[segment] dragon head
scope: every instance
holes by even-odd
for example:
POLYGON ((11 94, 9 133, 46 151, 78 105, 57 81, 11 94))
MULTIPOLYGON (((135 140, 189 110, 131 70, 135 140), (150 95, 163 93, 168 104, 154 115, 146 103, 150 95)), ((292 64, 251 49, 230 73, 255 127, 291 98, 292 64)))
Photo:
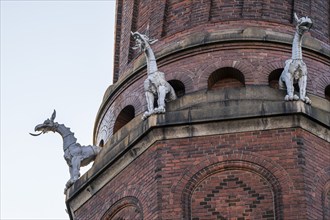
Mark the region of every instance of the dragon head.
POLYGON ((42 133, 46 133, 50 131, 51 131, 55 132, 57 124, 54 120, 56 116, 56 112, 55 109, 50 119, 46 119, 43 123, 36 126, 35 129, 36 132, 41 132, 37 134, 30 133, 30 135, 34 136, 38 136, 42 134, 42 133))
POLYGON ((155 39, 150 39, 147 35, 141 34, 138 32, 131 32, 131 34, 134 39, 136 44, 135 45, 133 48, 134 50, 138 49, 140 51, 146 51, 146 50, 149 46, 158 41, 155 39))
POLYGON ((305 33, 305 32, 310 30, 310 29, 313 25, 313 24, 312 20, 308 17, 307 16, 305 17, 298 18, 297 14, 295 13, 294 12, 294 16, 296 23, 297 21, 297 27, 296 25, 297 30, 301 35, 305 33))

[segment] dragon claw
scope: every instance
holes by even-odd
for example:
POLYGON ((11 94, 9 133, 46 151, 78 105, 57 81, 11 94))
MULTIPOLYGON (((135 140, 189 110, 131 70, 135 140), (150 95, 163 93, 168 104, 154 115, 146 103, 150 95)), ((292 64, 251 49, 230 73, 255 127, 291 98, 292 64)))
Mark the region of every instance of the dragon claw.
POLYGON ((296 95, 294 95, 292 100, 296 100, 295 101, 299 100, 299 97, 296 95))

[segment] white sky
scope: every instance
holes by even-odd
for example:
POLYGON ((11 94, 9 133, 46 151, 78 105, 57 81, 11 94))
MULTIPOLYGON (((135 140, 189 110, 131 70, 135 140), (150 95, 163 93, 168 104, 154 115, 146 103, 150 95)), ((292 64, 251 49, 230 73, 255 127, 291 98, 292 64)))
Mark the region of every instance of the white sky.
POLYGON ((92 1, 46 0, 33 1, 1 0, 1 202, 0 219, 68 219, 65 209, 64 185, 69 178, 69 170, 63 157, 62 140, 58 134, 50 133, 36 137, 29 136, 29 132, 33 132, 35 126, 51 116, 54 108, 57 112, 56 121, 70 127, 82 145, 92 144, 94 121, 105 91, 112 82, 115 5, 115 0, 92 1))

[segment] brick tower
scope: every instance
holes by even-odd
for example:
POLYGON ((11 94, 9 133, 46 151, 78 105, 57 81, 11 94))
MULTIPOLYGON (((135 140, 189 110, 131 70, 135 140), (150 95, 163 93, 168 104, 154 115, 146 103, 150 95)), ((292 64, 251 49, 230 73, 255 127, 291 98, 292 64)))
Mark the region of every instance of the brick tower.
POLYGON ((94 135, 94 144, 103 147, 92 168, 67 191, 67 206, 71 219, 169 219, 190 219, 194 220, 215 219, 330 219, 330 19, 330 0, 234 0, 117 0, 117 6, 113 84, 106 91, 95 122, 94 135), (165 114, 152 115, 144 121, 140 119, 147 106, 143 85, 147 75, 147 66, 144 54, 132 49, 135 43, 130 31, 145 33, 150 37, 159 41, 151 46, 156 56, 158 66, 174 89, 178 98, 168 103, 165 114), (313 101, 311 105, 298 101, 285 101, 286 90, 280 90, 278 82, 286 61, 291 57, 292 41, 295 30, 294 12, 300 17, 309 16, 313 22, 313 27, 304 36, 302 44, 303 59, 308 68, 307 85, 307 95, 313 101))

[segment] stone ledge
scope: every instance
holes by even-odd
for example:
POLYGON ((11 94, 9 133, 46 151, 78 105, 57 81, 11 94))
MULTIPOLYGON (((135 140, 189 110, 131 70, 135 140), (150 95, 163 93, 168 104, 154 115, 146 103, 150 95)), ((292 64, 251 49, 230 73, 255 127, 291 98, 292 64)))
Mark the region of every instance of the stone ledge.
MULTIPOLYGON (((274 89, 268 86, 255 86, 247 85, 249 86, 234 88, 227 88, 215 90, 204 90, 191 93, 171 102, 167 106, 167 111, 176 111, 189 108, 197 108, 202 107, 207 103, 208 105, 214 103, 218 103, 219 107, 230 105, 227 103, 234 102, 247 102, 259 100, 259 101, 272 102, 283 102, 286 92, 285 90, 274 89)), ((330 108, 329 101, 314 95, 308 94, 312 101, 312 106, 319 109, 330 112, 330 108)))
MULTIPOLYGON (((171 56, 185 50, 217 43, 235 42, 239 42, 241 43, 254 41, 255 42, 269 43, 283 44, 291 47, 293 36, 286 34, 263 29, 255 27, 248 27, 244 29, 231 29, 223 31, 199 33, 190 34, 181 40, 176 41, 176 43, 169 44, 165 49, 155 51, 158 60, 166 59, 171 56)), ((141 55, 134 60, 133 67, 126 72, 116 83, 110 86, 106 91, 96 117, 94 128, 94 136, 102 113, 110 100, 124 84, 137 77, 142 77, 142 75, 137 76, 137 73, 144 69, 146 66, 145 57, 141 55)), ((306 36, 303 41, 303 47, 328 59, 330 59, 330 50, 322 46, 321 42, 309 36, 306 36)))
MULTIPOLYGON (((319 124, 301 114, 293 114, 291 115, 255 118, 231 120, 215 122, 187 124, 169 127, 156 127, 146 132, 142 138, 128 145, 124 144, 128 139, 123 140, 114 147, 117 148, 121 148, 121 153, 116 155, 109 152, 101 158, 99 157, 95 163, 104 164, 104 167, 97 169, 95 165, 69 189, 67 196, 67 203, 68 207, 72 212, 76 210, 84 203, 100 190, 105 185, 114 178, 134 160, 157 141, 191 137, 203 136, 230 133, 276 129, 299 127, 318 136, 329 137, 330 136, 329 129, 319 125, 319 124)), ((152 116, 149 120, 155 120, 156 116, 152 116)))
POLYGON ((68 208, 73 211, 86 201, 113 178, 122 170, 157 141, 179 138, 193 137, 250 131, 284 128, 299 127, 304 129, 321 138, 330 142, 330 117, 329 112, 314 106, 307 105, 300 101, 295 102, 255 100, 241 101, 230 101, 225 105, 213 103, 214 106, 208 105, 168 112, 162 115, 155 115, 150 117, 144 121, 140 120, 141 115, 138 116, 116 133, 105 146, 96 159, 92 168, 85 174, 68 190, 67 199, 68 208))
POLYGON ((115 145, 129 135, 131 139, 135 137, 133 130, 142 133, 146 131, 152 127, 164 124, 170 126, 193 122, 192 115, 196 121, 204 121, 213 120, 223 120, 248 117, 254 117, 281 114, 288 114, 300 112, 308 115, 329 126, 330 122, 326 112, 330 112, 330 108, 329 101, 315 96, 310 96, 313 106, 307 105, 300 101, 292 102, 287 102, 283 101, 286 91, 273 89, 268 86, 247 86, 242 88, 231 88, 221 89, 214 91, 200 91, 188 94, 178 99, 167 104, 167 111, 166 115, 159 115, 151 120, 141 121, 141 115, 136 116, 133 120, 118 131, 115 135, 111 137, 109 142, 104 144, 111 146, 115 145), (212 117, 204 113, 206 105, 210 113, 215 112, 212 117), (165 116, 164 122, 159 120, 165 116), (144 126, 137 126, 142 123, 144 126))

